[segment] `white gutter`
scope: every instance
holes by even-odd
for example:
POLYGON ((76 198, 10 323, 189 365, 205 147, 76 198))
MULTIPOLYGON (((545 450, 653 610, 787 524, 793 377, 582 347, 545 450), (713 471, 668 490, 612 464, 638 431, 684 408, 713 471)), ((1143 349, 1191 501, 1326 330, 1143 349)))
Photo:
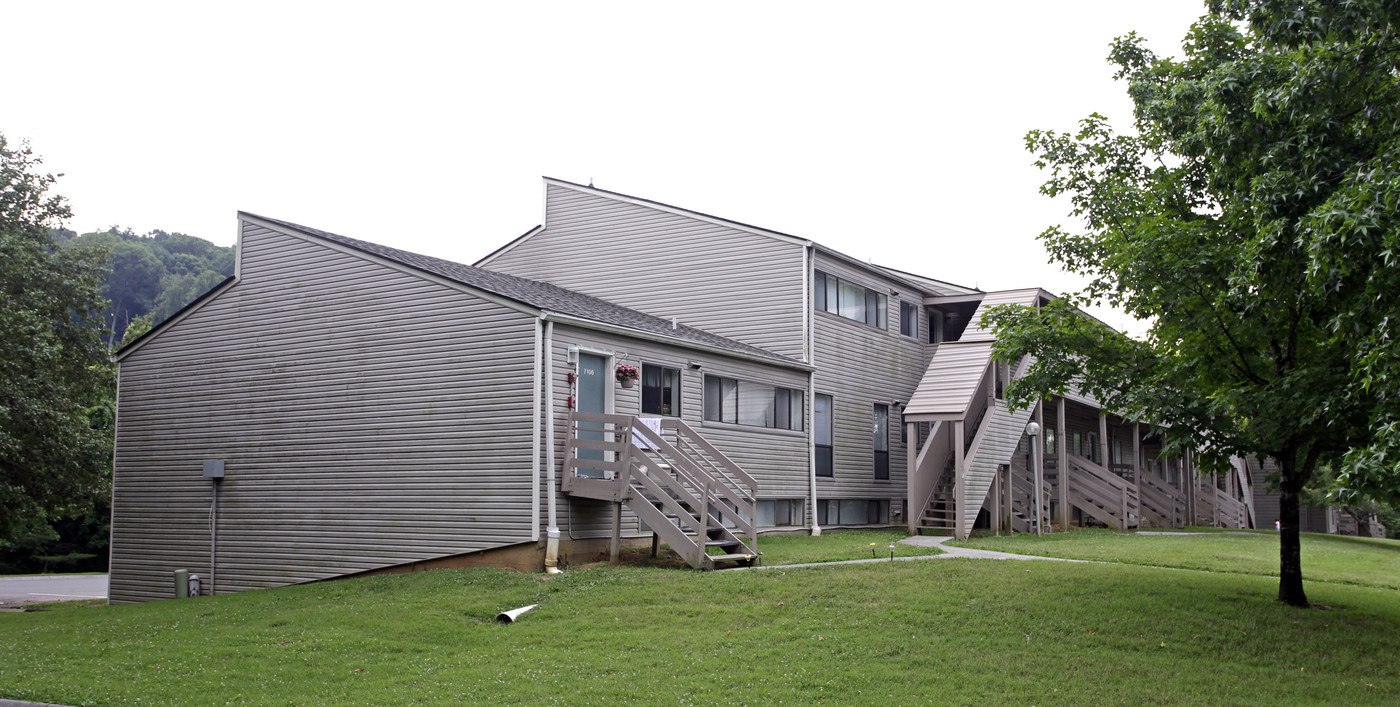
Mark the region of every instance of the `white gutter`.
POLYGON ((545 311, 540 316, 546 320, 583 328, 613 333, 633 338, 664 343, 671 345, 703 351, 732 358, 757 362, 779 367, 809 372, 815 370, 814 366, 802 362, 772 358, 675 337, 660 335, 623 326, 604 323, 589 319, 549 311, 545 311))
POLYGON ((557 567, 560 532, 557 522, 554 415, 553 336, 553 321, 544 321, 544 313, 540 313, 544 331, 543 357, 545 431, 548 519, 545 571, 550 574, 556 574, 560 572, 557 567))

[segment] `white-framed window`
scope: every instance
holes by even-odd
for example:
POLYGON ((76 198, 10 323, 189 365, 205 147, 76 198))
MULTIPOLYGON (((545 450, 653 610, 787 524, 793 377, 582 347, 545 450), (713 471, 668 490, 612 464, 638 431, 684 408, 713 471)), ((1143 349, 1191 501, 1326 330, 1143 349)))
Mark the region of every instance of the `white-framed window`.
POLYGON ((900 333, 905 336, 916 338, 918 337, 918 314, 919 306, 913 303, 900 301, 900 333))
POLYGON ((887 296, 867 287, 842 279, 822 271, 816 271, 814 282, 814 308, 828 312, 882 329, 887 329, 887 296))
POLYGON ((766 384, 711 375, 705 375, 704 380, 704 420, 752 426, 799 431, 803 431, 804 391, 766 384))
POLYGON ((679 369, 647 364, 643 363, 641 373, 642 386, 641 409, 643 414, 670 416, 680 416, 681 388, 681 374, 679 369))

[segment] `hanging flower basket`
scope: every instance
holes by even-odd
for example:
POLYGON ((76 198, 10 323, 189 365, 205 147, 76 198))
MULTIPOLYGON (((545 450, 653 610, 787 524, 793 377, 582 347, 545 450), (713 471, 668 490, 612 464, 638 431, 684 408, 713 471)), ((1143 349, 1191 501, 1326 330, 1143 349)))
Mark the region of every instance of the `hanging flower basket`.
POLYGON ((635 384, 639 377, 639 371, 637 367, 628 365, 620 365, 616 367, 615 374, 616 378, 623 388, 632 388, 635 384))

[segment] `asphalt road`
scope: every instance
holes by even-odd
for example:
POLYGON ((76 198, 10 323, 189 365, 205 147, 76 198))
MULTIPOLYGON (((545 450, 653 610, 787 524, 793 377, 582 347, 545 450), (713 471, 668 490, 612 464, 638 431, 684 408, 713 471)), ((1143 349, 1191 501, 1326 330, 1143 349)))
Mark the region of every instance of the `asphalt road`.
POLYGON ((9 577, 0 577, 0 608, 38 603, 97 598, 106 598, 108 589, 108 574, 98 575, 68 575, 9 577))

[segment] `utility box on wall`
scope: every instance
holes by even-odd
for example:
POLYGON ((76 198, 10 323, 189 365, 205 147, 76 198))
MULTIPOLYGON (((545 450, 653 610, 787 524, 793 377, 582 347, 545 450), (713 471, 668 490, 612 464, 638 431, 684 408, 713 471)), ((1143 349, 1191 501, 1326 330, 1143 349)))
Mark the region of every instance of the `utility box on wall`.
POLYGON ((203 462, 203 477, 214 479, 222 479, 224 476, 224 460, 220 459, 205 459, 203 462))

